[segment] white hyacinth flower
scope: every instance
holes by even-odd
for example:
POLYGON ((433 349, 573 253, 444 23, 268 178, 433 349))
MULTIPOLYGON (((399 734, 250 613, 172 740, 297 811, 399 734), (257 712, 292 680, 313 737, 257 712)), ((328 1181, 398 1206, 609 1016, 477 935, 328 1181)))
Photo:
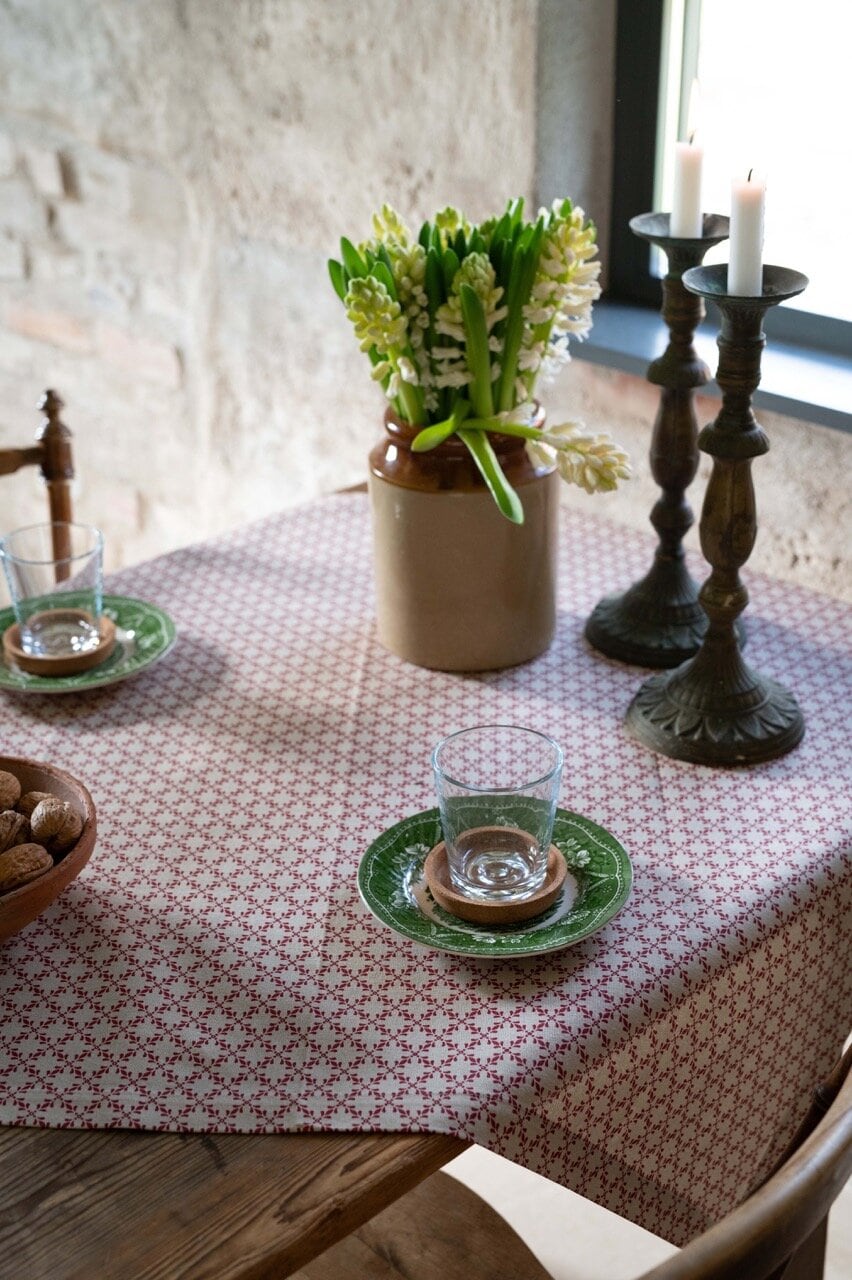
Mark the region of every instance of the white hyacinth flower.
POLYGON ((632 474, 628 455, 605 432, 594 435, 584 433, 582 424, 567 422, 545 430, 538 439, 527 441, 527 450, 533 460, 547 464, 555 462, 560 475, 567 481, 581 487, 588 493, 613 491, 621 479, 628 479, 632 474))

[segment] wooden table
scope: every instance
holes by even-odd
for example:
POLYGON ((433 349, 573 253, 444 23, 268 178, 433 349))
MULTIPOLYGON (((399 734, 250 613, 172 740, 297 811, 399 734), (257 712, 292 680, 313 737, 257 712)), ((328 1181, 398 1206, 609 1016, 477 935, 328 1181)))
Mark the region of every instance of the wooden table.
POLYGON ((289 1275, 461 1152, 470 1144, 451 1137, 406 1135, 192 1135, 112 1131, 5 1128, 0 1131, 0 1272, 4 1280, 219 1280, 256 1280, 289 1275))

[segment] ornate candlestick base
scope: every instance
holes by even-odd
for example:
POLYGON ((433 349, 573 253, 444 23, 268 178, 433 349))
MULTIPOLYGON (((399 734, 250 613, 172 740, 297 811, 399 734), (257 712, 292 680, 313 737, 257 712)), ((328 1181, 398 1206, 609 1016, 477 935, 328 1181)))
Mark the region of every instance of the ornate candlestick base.
POLYGON ((671 758, 709 765, 754 764, 784 755, 801 741, 805 728, 803 716, 794 696, 780 684, 761 676, 741 660, 724 671, 725 656, 711 654, 705 649, 674 672, 664 672, 650 678, 639 690, 628 710, 626 724, 631 733, 648 747, 671 758))
POLYGON ((760 357, 765 340, 762 328, 763 313, 770 307, 800 293, 807 286, 807 277, 786 268, 764 266, 762 297, 750 298, 727 295, 727 265, 687 270, 683 278, 684 287, 716 302, 722 314, 717 381, 724 394, 722 408, 714 423, 702 429, 698 446, 713 457, 713 469, 705 497, 700 526, 702 551, 713 569, 698 596, 708 618, 707 634, 697 655, 674 671, 654 676, 641 687, 627 712, 626 727, 644 744, 672 758, 713 765, 753 764, 783 755, 797 745, 804 733, 804 718, 793 696, 781 685, 758 674, 742 661, 734 624, 749 600, 738 571, 752 552, 757 526, 750 460, 767 452, 770 444, 751 412, 751 397, 760 380, 760 357))
POLYGON ((697 426, 693 404, 694 389, 709 381, 710 372, 693 347, 695 329, 705 313, 702 299, 682 287, 683 272, 700 264, 709 248, 728 237, 729 219, 719 215, 704 215, 702 237, 688 240, 669 236, 669 214, 651 213, 632 218, 630 226, 633 233, 666 251, 669 271, 663 282, 662 314, 671 334, 666 352, 650 364, 646 378, 662 388, 650 449, 651 471, 662 492, 649 517, 660 538, 653 565, 645 577, 623 593, 609 596, 600 601, 587 621, 585 634, 591 645, 608 656, 650 667, 674 667, 696 653, 707 628, 707 618, 698 601, 698 587, 686 568, 682 540, 693 522, 693 512, 683 496, 698 467, 697 426))

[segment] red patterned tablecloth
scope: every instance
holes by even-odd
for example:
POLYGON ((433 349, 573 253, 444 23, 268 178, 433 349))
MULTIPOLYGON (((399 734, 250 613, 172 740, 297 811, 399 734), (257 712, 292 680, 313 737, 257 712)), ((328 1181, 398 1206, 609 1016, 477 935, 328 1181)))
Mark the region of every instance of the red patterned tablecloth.
POLYGON ((171 655, 132 682, 70 697, 2 696, 2 751, 50 760, 87 781, 99 810, 99 838, 91 863, 52 908, 0 951, 0 1121, 13 1124, 225 1131, 348 1130, 449 1132, 468 1138, 559 1181, 678 1243, 728 1208, 769 1160, 805 1104, 809 1085, 830 1065, 850 1024, 852 904, 849 608, 751 574, 749 660, 795 689, 809 725, 803 745, 781 761, 743 771, 712 770, 658 758, 626 737, 621 718, 643 674, 595 655, 581 638, 584 621, 600 594, 633 581, 647 567, 651 542, 586 514, 563 513, 558 635, 549 653, 522 668, 474 677, 411 668, 378 647, 374 634, 367 500, 355 495, 333 497, 116 575, 108 589, 154 600, 175 618, 180 636, 171 655), (527 723, 554 735, 567 751, 561 804, 605 825, 630 851, 636 876, 631 900, 601 932, 565 952, 519 960, 466 960, 397 937, 370 916, 354 889, 357 864, 368 843, 399 818, 433 805, 429 749, 447 731, 487 720, 527 723))

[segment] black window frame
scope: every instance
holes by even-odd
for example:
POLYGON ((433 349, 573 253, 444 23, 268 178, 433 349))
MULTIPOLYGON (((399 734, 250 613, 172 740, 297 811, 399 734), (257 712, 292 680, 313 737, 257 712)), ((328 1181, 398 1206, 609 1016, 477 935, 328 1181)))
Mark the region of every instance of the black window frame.
MULTIPOLYGON (((628 222, 632 216, 653 210, 658 108, 665 0, 617 0, 612 193, 608 274, 605 295, 610 301, 660 308, 662 295, 661 281, 651 273, 651 247, 631 233, 628 222)), ((829 354, 852 355, 852 322, 793 308, 774 308, 765 315, 764 329, 773 338, 829 354)), ((778 265, 796 266, 795 262, 778 265)))

